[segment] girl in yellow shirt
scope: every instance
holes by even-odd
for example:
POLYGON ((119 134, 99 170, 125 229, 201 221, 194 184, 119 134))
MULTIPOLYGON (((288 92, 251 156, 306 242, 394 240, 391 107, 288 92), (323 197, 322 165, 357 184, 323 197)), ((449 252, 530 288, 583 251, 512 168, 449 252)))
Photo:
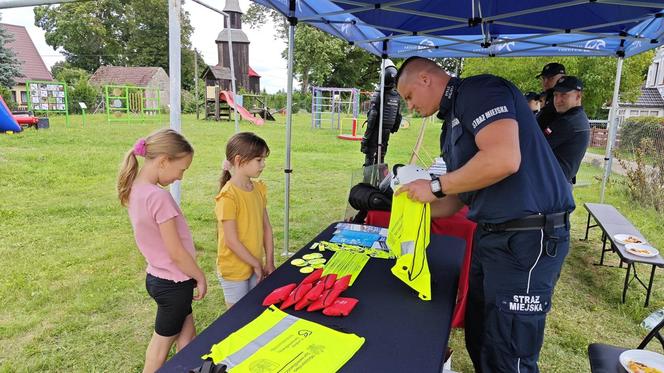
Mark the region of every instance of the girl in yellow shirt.
POLYGON ((267 211, 267 191, 264 183, 255 179, 260 175, 265 166, 265 160, 270 152, 265 140, 250 132, 240 132, 231 137, 226 145, 226 158, 223 162, 219 193, 216 197, 215 213, 217 218, 218 234, 217 274, 224 294, 226 304, 228 308, 235 304, 265 277, 274 271, 273 234, 267 211))

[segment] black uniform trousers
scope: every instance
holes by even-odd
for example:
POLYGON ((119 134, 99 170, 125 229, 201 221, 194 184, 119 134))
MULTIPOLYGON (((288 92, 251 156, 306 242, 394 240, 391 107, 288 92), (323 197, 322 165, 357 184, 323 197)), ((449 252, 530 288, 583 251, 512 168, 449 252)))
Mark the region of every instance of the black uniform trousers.
POLYGON ((569 227, 552 228, 546 232, 542 229, 515 231, 488 232, 479 223, 475 234, 469 279, 468 302, 465 317, 465 330, 466 346, 473 363, 476 372, 539 372, 537 363, 543 340, 546 315, 550 308, 553 291, 569 248, 569 227))

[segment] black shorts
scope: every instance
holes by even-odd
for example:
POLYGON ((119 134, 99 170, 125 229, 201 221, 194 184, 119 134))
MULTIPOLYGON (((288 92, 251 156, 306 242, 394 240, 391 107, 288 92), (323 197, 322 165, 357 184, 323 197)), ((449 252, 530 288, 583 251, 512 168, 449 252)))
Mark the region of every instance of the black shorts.
POLYGON ((193 292, 196 285, 196 281, 192 279, 182 282, 177 282, 156 277, 148 273, 146 277, 146 288, 149 295, 155 300, 158 305, 154 329, 156 333, 162 336, 169 337, 179 334, 182 329, 184 321, 188 315, 192 313, 191 307, 193 296, 193 292))

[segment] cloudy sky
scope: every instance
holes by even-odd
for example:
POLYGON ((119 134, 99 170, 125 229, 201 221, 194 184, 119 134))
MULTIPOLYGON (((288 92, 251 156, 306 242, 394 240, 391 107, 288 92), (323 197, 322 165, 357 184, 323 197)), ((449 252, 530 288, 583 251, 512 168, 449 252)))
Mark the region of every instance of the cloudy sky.
MULTIPOLYGON (((261 75, 261 86, 271 93, 286 88, 286 61, 281 58, 281 52, 286 48, 286 44, 280 40, 275 39, 273 33, 274 25, 266 25, 257 30, 244 26, 243 29, 250 41, 250 66, 261 75)), ((217 51, 215 41, 216 37, 223 27, 222 16, 202 6, 191 1, 186 1, 184 8, 189 13, 194 32, 192 36, 192 45, 201 52, 207 64, 213 65, 217 63, 217 51)), ((0 10, 2 18, 0 22, 25 26, 48 67, 52 66, 56 62, 64 59, 62 55, 46 44, 43 31, 34 25, 34 15, 32 7, 0 10)), ((219 9, 223 9, 224 0, 207 0, 207 3, 219 9)), ((249 6, 249 0, 239 0, 241 8, 245 13, 249 6)))

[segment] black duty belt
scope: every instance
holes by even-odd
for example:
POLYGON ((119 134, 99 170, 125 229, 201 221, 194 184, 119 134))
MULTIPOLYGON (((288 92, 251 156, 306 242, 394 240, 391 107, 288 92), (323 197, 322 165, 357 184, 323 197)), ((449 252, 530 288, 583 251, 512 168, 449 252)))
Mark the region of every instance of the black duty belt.
POLYGON ((569 212, 561 212, 563 213, 543 214, 539 214, 527 216, 523 218, 513 220, 502 223, 495 224, 487 223, 480 223, 481 228, 486 231, 491 232, 516 231, 535 230, 543 229, 550 232, 553 228, 569 227, 569 212))

